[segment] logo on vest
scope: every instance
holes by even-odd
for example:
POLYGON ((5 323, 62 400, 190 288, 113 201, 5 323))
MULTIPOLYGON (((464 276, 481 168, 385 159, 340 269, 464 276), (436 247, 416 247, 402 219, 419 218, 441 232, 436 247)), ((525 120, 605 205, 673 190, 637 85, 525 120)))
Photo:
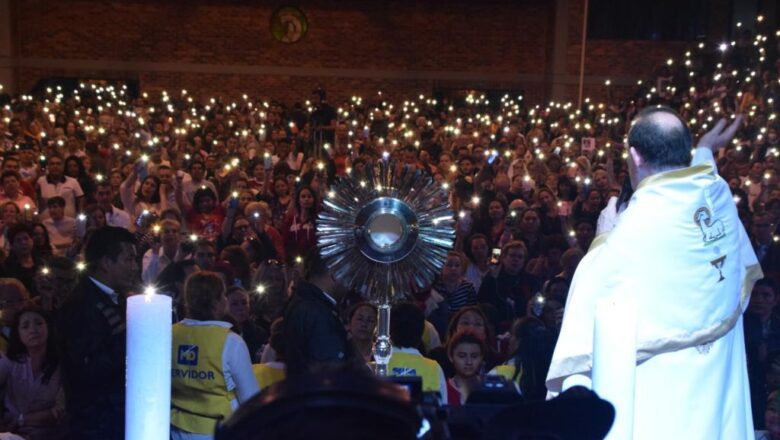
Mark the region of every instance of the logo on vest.
POLYGON ((416 369, 412 368, 402 367, 394 367, 396 368, 392 368, 392 375, 395 376, 403 377, 412 376, 417 376, 417 373, 416 369))
POLYGON ((187 365, 196 366, 198 363, 198 351, 199 349, 197 345, 179 345, 178 350, 177 363, 181 365, 187 365))
POLYGON ((709 245, 726 236, 725 227, 722 221, 718 219, 713 219, 711 211, 706 207, 701 207, 696 210, 693 219, 694 221, 701 231, 703 236, 702 238, 705 245, 709 245))

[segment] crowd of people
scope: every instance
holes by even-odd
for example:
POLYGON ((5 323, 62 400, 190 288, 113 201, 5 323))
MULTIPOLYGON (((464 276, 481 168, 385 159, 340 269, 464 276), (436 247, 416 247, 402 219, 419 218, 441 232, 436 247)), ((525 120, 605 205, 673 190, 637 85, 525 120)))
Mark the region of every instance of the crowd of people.
POLYGON ((421 377, 423 390, 435 393, 450 406, 462 405, 486 375, 502 375, 529 401, 545 399, 545 379, 574 271, 596 235, 598 216, 611 197, 619 195, 627 178, 625 137, 633 116, 647 106, 661 104, 674 108, 699 136, 723 117, 744 114, 744 122, 732 144, 716 157, 719 173, 727 181, 766 277, 756 285, 744 324, 756 426, 780 432, 780 316, 774 311, 780 297, 780 142, 776 112, 780 106, 780 69, 776 36, 739 32, 733 44, 700 43, 637 83, 634 93, 621 101, 529 104, 518 93, 492 96, 472 91, 401 98, 382 94, 330 104, 320 88, 308 100, 290 105, 243 96, 235 101, 195 96, 197 91, 160 91, 131 96, 126 85, 89 81, 70 91, 56 84, 35 95, 0 96, 1 193, 0 268, 0 383, 4 388, 3 428, 27 438, 121 438, 124 400, 124 299, 150 286, 174 299, 173 438, 208 438, 215 424, 256 392, 321 363, 371 364, 377 308, 337 284, 317 254, 317 215, 328 192, 346 177, 360 178, 385 153, 404 166, 427 174, 446 189, 456 217, 456 242, 433 283, 425 289, 409 289, 394 307, 390 326, 394 348, 388 373, 421 377), (176 349, 185 346, 199 347, 197 369, 176 349), (217 380, 206 383, 191 371, 213 372, 217 380))

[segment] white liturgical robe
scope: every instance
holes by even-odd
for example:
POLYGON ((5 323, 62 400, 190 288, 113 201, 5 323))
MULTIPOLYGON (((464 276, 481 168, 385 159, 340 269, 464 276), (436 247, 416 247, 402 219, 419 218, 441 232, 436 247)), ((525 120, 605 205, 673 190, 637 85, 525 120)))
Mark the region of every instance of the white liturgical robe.
POLYGON ((598 236, 578 267, 571 287, 561 331, 547 379, 548 390, 553 394, 560 392, 563 380, 574 374, 591 375, 595 306, 599 300, 616 295, 633 296, 638 306, 637 333, 637 358, 633 439, 684 439, 731 440, 753 438, 753 432, 742 325, 742 317, 754 282, 763 276, 740 220, 728 186, 719 176, 711 163, 652 175, 640 183, 627 208, 618 218, 612 232, 598 236))

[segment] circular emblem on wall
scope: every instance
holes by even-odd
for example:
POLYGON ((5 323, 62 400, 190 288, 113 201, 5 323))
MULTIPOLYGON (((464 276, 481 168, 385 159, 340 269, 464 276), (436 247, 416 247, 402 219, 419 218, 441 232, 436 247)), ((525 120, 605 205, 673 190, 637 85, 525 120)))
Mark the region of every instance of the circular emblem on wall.
POLYGON ((270 29, 273 36, 277 41, 290 44, 299 41, 306 33, 308 29, 308 22, 306 16, 299 8, 291 6, 284 6, 276 10, 271 16, 270 29))

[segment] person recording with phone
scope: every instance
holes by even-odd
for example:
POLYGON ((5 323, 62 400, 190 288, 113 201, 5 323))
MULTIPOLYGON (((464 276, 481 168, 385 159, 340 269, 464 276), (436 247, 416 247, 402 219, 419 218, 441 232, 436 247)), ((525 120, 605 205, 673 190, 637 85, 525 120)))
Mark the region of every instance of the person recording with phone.
POLYGON ((501 250, 500 267, 497 274, 490 274, 485 277, 478 293, 477 298, 479 303, 488 303, 495 307, 497 319, 496 333, 501 334, 508 330, 514 319, 525 315, 527 302, 531 299, 532 295, 541 288, 539 281, 532 275, 523 270, 528 257, 528 251, 526 246, 522 241, 514 240, 506 244, 501 250))
POLYGON ((251 228, 258 237, 262 238, 263 234, 267 235, 273 246, 276 255, 275 259, 278 261, 285 261, 285 248, 283 239, 279 230, 271 224, 272 215, 268 202, 259 201, 261 202, 252 202, 245 207, 244 213, 250 224, 251 228))
POLYGON ((448 253, 445 263, 441 270, 440 275, 431 288, 430 296, 426 302, 427 318, 434 326, 439 334, 445 334, 451 315, 457 312, 464 307, 478 304, 475 287, 465 277, 467 258, 462 253, 453 251, 448 253))
MULTIPOLYGON (((469 260, 465 275, 466 279, 471 282, 477 292, 478 292, 484 278, 489 272, 492 266, 498 265, 498 258, 495 255, 491 258, 488 238, 483 234, 476 233, 469 236, 465 241, 464 251, 469 260)), ((493 252, 497 250, 500 257, 500 249, 493 248, 493 252)))
POLYGON ((168 208, 167 198, 160 198, 160 180, 155 176, 148 174, 147 162, 140 158, 131 169, 130 173, 120 186, 120 194, 122 201, 124 207, 133 218, 138 218, 145 212, 149 212, 158 214, 168 208), (136 184, 139 178, 142 180, 140 185, 136 190, 136 184))

